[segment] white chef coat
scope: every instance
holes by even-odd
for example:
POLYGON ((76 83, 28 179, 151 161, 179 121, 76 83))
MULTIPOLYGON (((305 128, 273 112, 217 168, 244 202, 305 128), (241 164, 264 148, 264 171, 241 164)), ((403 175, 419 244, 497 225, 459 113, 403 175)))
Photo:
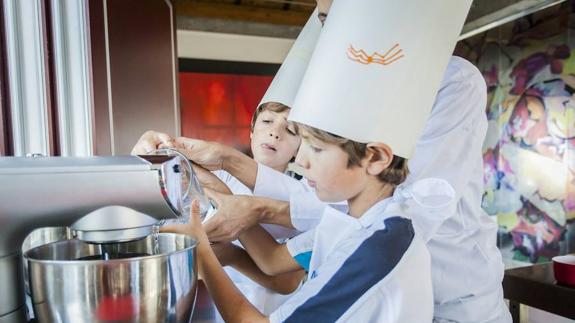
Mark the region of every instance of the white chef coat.
MULTIPOLYGON (((230 278, 246 298, 261 312, 267 315, 271 313, 291 296, 279 294, 260 285, 250 279, 230 266, 229 266, 224 268, 230 278)), ((219 179, 226 184, 233 194, 248 195, 252 195, 251 190, 230 174, 222 170, 213 172, 219 179)), ((299 231, 272 224, 262 224, 262 227, 272 235, 276 239, 283 240, 295 236, 299 231)), ((241 246, 240 242, 236 240, 234 244, 241 246)))
MULTIPOLYGON (((487 120, 485 115, 486 97, 486 85, 481 73, 470 63, 460 57, 452 57, 449 63, 426 126, 417 144, 414 155, 409 161, 410 173, 405 183, 412 183, 422 178, 430 177, 443 178, 452 185, 456 193, 457 207, 440 225, 426 226, 428 219, 415 217, 412 221, 421 223, 422 230, 428 230, 423 236, 429 239, 427 243, 431 256, 435 306, 434 321, 442 322, 511 322, 511 317, 503 299, 502 281, 504 268, 501 255, 496 245, 497 223, 481 209, 481 200, 483 193, 483 162, 481 149, 487 128, 487 120)), ((292 224, 300 231, 309 230, 318 224, 325 204, 318 200, 309 187, 260 165, 258 171, 254 194, 289 201, 292 224)))
POLYGON ((307 281, 293 296, 269 317, 272 322, 431 322, 433 315, 433 297, 430 268, 430 257, 424 242, 416 234, 410 220, 401 216, 401 212, 388 212, 388 207, 392 202, 392 197, 375 204, 361 218, 355 218, 330 207, 325 208, 321 221, 317 227, 288 241, 288 248, 292 254, 312 250, 307 281))

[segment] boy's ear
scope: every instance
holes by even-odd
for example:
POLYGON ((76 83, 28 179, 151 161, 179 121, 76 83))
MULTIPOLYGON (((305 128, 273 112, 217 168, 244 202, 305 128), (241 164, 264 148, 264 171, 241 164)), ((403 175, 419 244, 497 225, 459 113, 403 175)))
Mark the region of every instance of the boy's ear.
POLYGON ((376 176, 382 172, 389 167, 393 159, 393 153, 391 147, 383 143, 379 143, 367 143, 367 170, 368 174, 376 176))

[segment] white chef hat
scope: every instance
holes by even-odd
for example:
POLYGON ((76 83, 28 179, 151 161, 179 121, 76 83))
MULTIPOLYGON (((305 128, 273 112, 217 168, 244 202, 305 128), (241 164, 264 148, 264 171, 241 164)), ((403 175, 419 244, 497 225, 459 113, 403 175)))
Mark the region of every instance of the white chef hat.
POLYGON ((291 108, 297 92, 304 75, 318 39, 322 26, 317 16, 317 8, 312 14, 297 38, 265 94, 258 106, 264 103, 275 102, 283 104, 291 108))
POLYGON ((471 4, 472 0, 352 0, 334 0, 290 113, 289 119, 362 143, 379 142, 388 144, 396 155, 406 158, 410 157, 427 119, 439 87, 440 82, 471 4))

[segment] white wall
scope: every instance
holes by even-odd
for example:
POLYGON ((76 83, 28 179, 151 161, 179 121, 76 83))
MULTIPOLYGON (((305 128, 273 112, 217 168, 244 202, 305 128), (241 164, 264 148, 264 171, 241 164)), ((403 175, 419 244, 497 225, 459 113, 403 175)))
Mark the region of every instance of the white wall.
POLYGON ((245 35, 216 33, 209 32, 182 30, 177 30, 178 58, 185 58, 217 60, 247 62, 270 63, 278 64, 282 63, 293 43, 294 39, 277 38, 245 35))

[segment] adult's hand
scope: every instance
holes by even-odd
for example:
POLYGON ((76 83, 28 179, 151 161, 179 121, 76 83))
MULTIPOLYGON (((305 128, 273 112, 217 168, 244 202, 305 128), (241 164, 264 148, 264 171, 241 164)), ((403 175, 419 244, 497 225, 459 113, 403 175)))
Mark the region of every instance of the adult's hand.
POLYGON ((217 209, 216 214, 210 219, 204 223, 204 227, 210 241, 215 242, 229 242, 237 239, 240 233, 258 223, 258 215, 255 211, 254 203, 251 203, 252 197, 244 195, 235 195, 223 194, 210 189, 205 189, 206 196, 214 202, 217 209))
POLYGON ((257 163, 250 157, 233 148, 216 142, 212 142, 189 138, 179 137, 174 142, 178 150, 186 155, 188 159, 201 166, 209 170, 225 170, 249 188, 253 190, 255 184, 257 172, 257 163))
POLYGON ((134 155, 144 155, 156 149, 161 148, 174 147, 174 139, 167 134, 151 130, 149 130, 142 135, 136 144, 133 148, 131 154, 134 155))
POLYGON ((193 162, 209 170, 219 170, 224 168, 224 163, 227 152, 234 149, 219 143, 184 137, 178 137, 174 142, 177 149, 184 154, 193 162))
POLYGON ((234 195, 222 194, 209 189, 205 189, 206 195, 215 203, 218 210, 213 217, 204 223, 204 227, 210 241, 217 242, 229 242, 237 239, 242 232, 260 223, 264 223, 281 225, 289 228, 293 228, 293 224, 291 223, 289 202, 259 197, 244 195, 234 195))

